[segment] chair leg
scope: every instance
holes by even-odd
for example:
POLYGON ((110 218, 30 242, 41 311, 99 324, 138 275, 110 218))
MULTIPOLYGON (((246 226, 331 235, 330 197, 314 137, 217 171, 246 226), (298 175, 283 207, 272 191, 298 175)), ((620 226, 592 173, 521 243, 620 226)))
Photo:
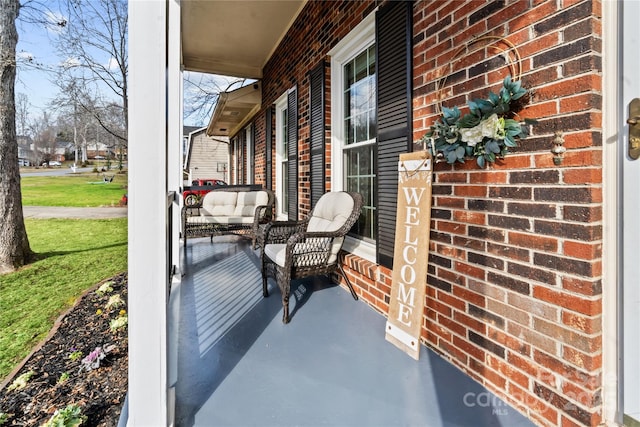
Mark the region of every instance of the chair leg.
POLYGON ((264 258, 265 256, 263 252, 261 255, 261 267, 262 279, 263 297, 266 297, 265 298, 269 296, 267 278, 265 260, 264 258))
POLYGON ((341 274, 345 280, 348 286, 352 296, 354 300, 358 300, 358 297, 352 285, 343 268, 340 262, 338 262, 337 265, 339 270, 341 274))
POLYGON ((268 297, 269 295, 267 283, 267 278, 263 271, 262 279, 263 291, 263 297, 268 297))
POLYGON ((284 271, 280 270, 276 273, 278 285, 280 289, 282 295, 283 311, 283 318, 282 320, 284 324, 288 324, 290 320, 289 303, 290 298, 291 276, 290 270, 285 268, 284 271))
POLYGON ((288 324, 290 320, 289 315, 289 294, 287 293, 287 295, 283 294, 282 300, 283 304, 283 316, 282 320, 284 324, 288 324))

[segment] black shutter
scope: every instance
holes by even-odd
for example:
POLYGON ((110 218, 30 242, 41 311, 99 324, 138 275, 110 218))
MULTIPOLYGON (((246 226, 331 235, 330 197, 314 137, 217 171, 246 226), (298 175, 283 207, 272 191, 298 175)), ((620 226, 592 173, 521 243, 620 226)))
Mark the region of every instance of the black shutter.
POLYGON ((310 87, 310 171, 311 208, 313 207, 321 196, 325 191, 325 83, 325 63, 323 62, 309 73, 310 87))
POLYGON ((412 80, 411 76, 412 50, 412 2, 389 2, 376 13, 376 58, 378 126, 377 142, 378 146, 377 157, 377 263, 389 268, 393 267, 393 259, 396 223, 398 166, 399 154, 411 151, 412 145, 412 121, 411 100, 412 80))
POLYGON ((245 184, 246 174, 245 170, 246 160, 245 162, 246 137, 245 139, 246 134, 244 130, 239 132, 237 139, 238 141, 238 150, 239 154, 238 159, 239 159, 238 166, 238 184, 245 184))
POLYGON ((297 88, 293 88, 288 95, 287 129, 288 141, 288 156, 287 160, 288 174, 288 220, 298 220, 298 196, 297 192, 298 186, 298 161, 297 157, 298 151, 298 120, 297 97, 297 88))
POLYGON ((255 164, 256 154, 256 126, 252 124, 251 127, 251 156, 249 160, 250 162, 250 170, 249 168, 251 178, 248 183, 253 184, 257 183, 255 178, 256 176, 255 164))
POLYGON ((265 178, 265 187, 268 189, 272 189, 272 145, 273 129, 272 118, 273 112, 272 107, 268 107, 266 111, 265 116, 266 123, 265 132, 265 165, 266 169, 265 178))

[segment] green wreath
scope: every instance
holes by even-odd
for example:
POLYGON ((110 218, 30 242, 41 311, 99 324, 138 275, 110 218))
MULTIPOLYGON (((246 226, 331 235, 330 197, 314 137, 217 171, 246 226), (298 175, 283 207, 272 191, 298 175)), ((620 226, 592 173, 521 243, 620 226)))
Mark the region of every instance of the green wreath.
POLYGON ((521 87, 521 81, 513 81, 508 75, 503 81, 503 85, 498 94, 489 91, 489 97, 485 100, 478 99, 468 102, 469 112, 461 117, 461 111, 456 107, 451 108, 443 107, 442 114, 423 137, 421 142, 426 143, 435 159, 443 159, 451 165, 457 161, 462 163, 468 158, 475 157, 479 167, 484 168, 488 162, 494 163, 497 158, 503 158, 509 151, 509 147, 517 147, 517 139, 528 135, 528 130, 526 126, 536 121, 528 119, 524 119, 525 126, 513 118, 528 96, 528 91, 521 87))

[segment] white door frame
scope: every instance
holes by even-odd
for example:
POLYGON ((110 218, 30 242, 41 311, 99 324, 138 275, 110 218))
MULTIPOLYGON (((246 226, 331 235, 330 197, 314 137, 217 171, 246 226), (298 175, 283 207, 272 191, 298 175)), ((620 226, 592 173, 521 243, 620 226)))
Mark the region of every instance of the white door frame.
MULTIPOLYGON (((603 275, 602 280, 603 362, 603 420, 605 424, 616 425, 621 421, 619 391, 619 366, 620 348, 618 339, 619 329, 618 315, 619 311, 619 267, 618 262, 619 244, 619 181, 620 177, 618 129, 619 117, 618 107, 619 48, 617 37, 605 37, 603 39, 603 213, 603 275)), ((602 2, 603 13, 603 25, 602 34, 607 35, 615 35, 619 33, 617 1, 602 2)))

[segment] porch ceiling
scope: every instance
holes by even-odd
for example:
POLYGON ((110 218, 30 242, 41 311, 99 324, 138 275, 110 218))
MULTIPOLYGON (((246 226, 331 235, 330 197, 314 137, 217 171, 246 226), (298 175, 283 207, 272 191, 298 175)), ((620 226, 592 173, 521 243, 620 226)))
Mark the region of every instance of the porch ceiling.
POLYGON ((182 36, 182 64, 185 70, 232 76, 258 79, 262 78, 262 69, 278 44, 306 2, 306 0, 255 0, 235 1, 188 0, 181 2, 182 36))

